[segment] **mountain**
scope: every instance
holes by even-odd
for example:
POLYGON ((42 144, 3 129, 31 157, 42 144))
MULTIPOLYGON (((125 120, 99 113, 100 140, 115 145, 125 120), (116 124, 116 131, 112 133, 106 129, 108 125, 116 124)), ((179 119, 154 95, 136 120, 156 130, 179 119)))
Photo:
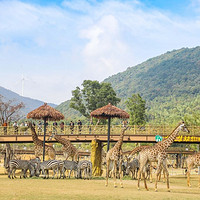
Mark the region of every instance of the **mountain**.
POLYGON ((190 49, 188 48, 183 48, 179 50, 175 50, 164 54, 154 58, 150 59, 143 63, 129 68, 124 72, 114 75, 104 80, 106 82, 110 82, 118 95, 122 98, 130 97, 132 93, 139 93, 147 100, 152 100, 157 97, 178 96, 182 95, 187 96, 192 96, 200 93, 200 85, 198 84, 200 80, 200 47, 190 49))
MULTIPOLYGON (((23 102, 25 106, 22 110, 22 114, 26 116, 27 113, 31 111, 44 104, 44 102, 42 101, 38 101, 40 100, 33 99, 26 97, 20 96, 20 95, 16 93, 11 91, 11 90, 6 89, 0 86, 0 95, 2 95, 5 102, 9 100, 13 100, 13 103, 16 104, 22 102, 23 102)), ((50 103, 47 104, 55 108, 57 105, 50 103)))
MULTIPOLYGON (((200 47, 193 48, 184 48, 167 52, 159 56, 150 59, 138 65, 128 68, 123 72, 116 74, 105 79, 104 82, 108 82, 112 84, 112 86, 117 94, 122 100, 118 106, 125 109, 125 101, 129 97, 131 97, 133 93, 138 93, 146 100, 147 112, 147 118, 149 122, 162 123, 175 123, 183 119, 188 118, 196 112, 200 111, 200 47)), ((66 105, 65 110, 69 109, 66 105)))

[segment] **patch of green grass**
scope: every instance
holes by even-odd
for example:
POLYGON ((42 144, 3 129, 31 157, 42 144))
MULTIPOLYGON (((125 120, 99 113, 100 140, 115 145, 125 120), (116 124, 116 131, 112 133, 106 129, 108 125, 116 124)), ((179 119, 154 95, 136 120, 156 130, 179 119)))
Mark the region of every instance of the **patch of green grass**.
POLYGON ((151 199, 155 200, 166 199, 185 199, 200 199, 200 191, 198 187, 198 176, 192 176, 191 181, 192 187, 190 188, 187 187, 186 180, 184 176, 176 176, 170 177, 170 184, 171 192, 167 192, 167 188, 166 183, 160 182, 158 184, 158 192, 154 192, 154 183, 150 183, 147 180, 147 184, 149 188, 149 192, 145 190, 143 181, 141 181, 141 188, 139 192, 137 189, 137 180, 129 180, 130 177, 124 177, 123 184, 125 188, 120 188, 119 180, 117 180, 117 188, 114 188, 114 182, 112 178, 109 179, 108 185, 109 186, 105 187, 105 177, 95 177, 91 180, 75 179, 51 179, 35 178, 19 179, 19 178, 11 180, 12 179, 7 178, 7 175, 1 175, 0 178, 0 200, 33 200, 37 199, 42 200, 56 200, 54 199, 64 200, 68 199, 73 200, 77 200, 81 199, 88 200, 96 200, 105 199, 114 200, 118 199, 122 200, 133 199, 151 199))

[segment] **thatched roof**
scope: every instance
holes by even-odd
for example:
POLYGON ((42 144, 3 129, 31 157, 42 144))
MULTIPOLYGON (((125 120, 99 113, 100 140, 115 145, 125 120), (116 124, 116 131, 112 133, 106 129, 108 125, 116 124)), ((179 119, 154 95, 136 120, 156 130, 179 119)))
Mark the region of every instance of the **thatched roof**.
POLYGON ((114 106, 113 105, 109 103, 108 105, 104 106, 93 111, 92 111, 90 115, 93 117, 101 119, 108 119, 109 117, 113 118, 117 117, 118 118, 129 118, 129 114, 123 110, 114 106))
POLYGON ((43 103, 45 104, 32 111, 27 114, 27 118, 38 119, 42 119, 46 118, 47 120, 51 120, 51 121, 64 119, 64 115, 55 109, 48 105, 46 104, 48 103, 43 103))

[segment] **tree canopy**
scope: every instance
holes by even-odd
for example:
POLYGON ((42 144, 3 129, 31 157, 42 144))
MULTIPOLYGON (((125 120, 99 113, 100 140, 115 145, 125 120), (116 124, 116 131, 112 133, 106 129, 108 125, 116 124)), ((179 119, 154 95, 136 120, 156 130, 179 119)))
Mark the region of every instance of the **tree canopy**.
POLYGON ((132 97, 128 98, 128 99, 125 103, 127 107, 128 111, 130 115, 130 125, 140 125, 145 124, 145 108, 146 110, 145 105, 146 103, 139 94, 133 94, 132 97))
POLYGON ((82 84, 83 88, 81 89, 80 87, 76 87, 76 89, 72 91, 72 97, 70 101, 70 107, 73 108, 78 111, 83 115, 86 117, 89 117, 91 112, 96 109, 106 105, 110 102, 113 106, 120 102, 120 99, 117 97, 115 92, 110 83, 100 83, 97 81, 88 80, 84 80, 82 84))

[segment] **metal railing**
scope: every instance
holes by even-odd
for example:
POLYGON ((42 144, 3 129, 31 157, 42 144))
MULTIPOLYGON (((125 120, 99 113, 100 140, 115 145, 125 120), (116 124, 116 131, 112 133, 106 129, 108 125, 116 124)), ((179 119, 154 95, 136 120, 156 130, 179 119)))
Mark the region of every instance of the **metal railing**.
MULTIPOLYGON (((80 126, 76 125, 73 127, 66 125, 62 127, 58 126, 49 125, 48 124, 46 133, 49 135, 53 134, 52 133, 65 135, 76 134, 96 134, 94 135, 103 134, 107 134, 108 130, 108 129, 107 125, 84 125, 80 126)), ((139 126, 133 125, 135 126, 129 126, 130 128, 126 130, 126 135, 168 135, 173 131, 175 127, 173 126, 166 125, 160 126, 153 125, 139 126)), ((9 126, 6 127, 0 126, 0 135, 31 135, 30 129, 26 126, 21 126, 17 127, 9 126)), ((192 126, 187 128, 190 130, 190 133, 181 132, 179 135, 181 135, 200 136, 200 126, 192 126)), ((118 135, 121 133, 123 126, 121 125, 111 125, 110 131, 111 135, 118 135)), ((43 135, 44 131, 44 127, 42 126, 35 126, 35 129, 38 135, 43 135)))

